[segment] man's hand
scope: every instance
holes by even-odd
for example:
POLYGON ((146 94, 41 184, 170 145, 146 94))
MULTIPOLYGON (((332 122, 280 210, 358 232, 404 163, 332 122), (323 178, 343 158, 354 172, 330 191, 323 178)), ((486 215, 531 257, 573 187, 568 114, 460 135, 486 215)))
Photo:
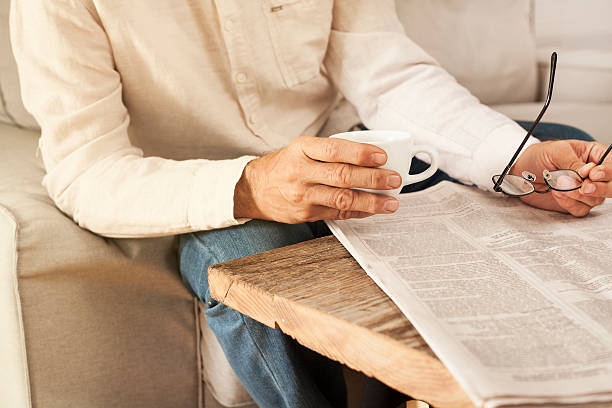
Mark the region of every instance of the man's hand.
POLYGON ((537 179, 534 185, 537 190, 545 190, 547 186, 545 185, 542 174, 543 170, 571 169, 577 171, 585 180, 580 189, 568 192, 551 191, 550 193, 542 194, 533 193, 520 198, 524 202, 535 207, 569 213, 578 217, 586 216, 592 208, 603 203, 606 197, 612 197, 612 163, 608 157, 600 167, 595 165, 603 155, 607 147, 601 143, 576 140, 561 140, 559 141, 549 141, 531 145, 520 155, 510 172, 511 174, 520 175, 522 171, 528 171, 536 175, 537 179))
POLYGON ((386 190, 398 188, 401 184, 401 177, 397 172, 385 169, 371 168, 383 165, 387 159, 386 153, 376 146, 332 138, 303 137, 296 138, 289 146, 249 162, 235 188, 234 201, 234 216, 238 218, 242 217, 272 220, 285 223, 298 223, 329 219, 363 218, 378 213, 393 213, 398 207, 398 200, 392 197, 353 190, 350 188, 361 188, 386 190))

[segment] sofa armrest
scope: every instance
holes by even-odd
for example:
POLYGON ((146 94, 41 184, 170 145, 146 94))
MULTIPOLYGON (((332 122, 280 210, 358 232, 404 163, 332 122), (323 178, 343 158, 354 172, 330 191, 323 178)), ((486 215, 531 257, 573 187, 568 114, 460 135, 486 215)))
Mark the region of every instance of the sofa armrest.
POLYGON ((2 335, 0 339, 0 361, 2 361, 2 370, 0 370, 0 406, 6 407, 23 408, 31 407, 24 331, 22 321, 21 306, 17 280, 17 224, 13 215, 4 207, 0 206, 0 331, 2 335))
POLYGON ((538 49, 539 94, 539 100, 544 100, 547 91, 550 66, 550 56, 553 50, 558 52, 557 70, 555 79, 553 104, 557 102, 573 102, 606 103, 612 102, 612 48, 596 48, 592 49, 583 48, 545 46, 538 49))
MULTIPOLYGON (((0 227, 10 243, 1 249, 11 253, 8 272, 13 276, 12 286, 2 289, 13 292, 13 312, 8 316, 1 315, 0 326, 12 324, 11 333, 19 333, 18 325, 22 323, 27 353, 28 380, 11 378, 10 385, 29 380, 31 406, 49 408, 73 406, 92 407, 120 406, 139 407, 193 407, 197 405, 199 387, 195 321, 193 299, 182 283, 177 268, 176 239, 172 237, 149 239, 105 239, 81 228, 57 209, 40 184, 44 170, 35 156, 38 134, 0 124, 0 205, 12 214, 0 220, 8 225, 0 227), (17 295, 20 302, 21 316, 14 314, 17 295), (14 292, 16 279, 19 293, 14 292)), ((28 398, 21 385, 20 401, 28 398)), ((0 403, 0 406, 28 406, 0 403)), ((10 346, 14 351, 19 344, 10 346)), ((0 389, 0 402, 4 398, 0 389)))

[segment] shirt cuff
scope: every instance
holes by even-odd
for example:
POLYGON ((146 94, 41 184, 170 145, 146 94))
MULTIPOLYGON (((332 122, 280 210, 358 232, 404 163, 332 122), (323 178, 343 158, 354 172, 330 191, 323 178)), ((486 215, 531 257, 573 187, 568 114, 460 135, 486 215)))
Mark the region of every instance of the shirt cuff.
MULTIPOLYGON (((502 173, 505 168, 526 135, 526 131, 517 124, 511 122, 493 131, 478 147, 473 156, 472 166, 470 170, 470 177, 477 187, 484 190, 493 191, 493 185, 492 176, 502 173)), ((531 135, 527 142, 521 151, 521 155, 526 148, 540 141, 531 135)))
POLYGON ((246 165, 251 161, 257 158, 257 156, 242 156, 236 159, 230 160, 211 161, 196 172, 192 194, 188 212, 189 222, 192 227, 198 230, 208 230, 228 227, 245 223, 251 219, 247 218, 234 218, 234 193, 235 187, 241 176, 246 165))

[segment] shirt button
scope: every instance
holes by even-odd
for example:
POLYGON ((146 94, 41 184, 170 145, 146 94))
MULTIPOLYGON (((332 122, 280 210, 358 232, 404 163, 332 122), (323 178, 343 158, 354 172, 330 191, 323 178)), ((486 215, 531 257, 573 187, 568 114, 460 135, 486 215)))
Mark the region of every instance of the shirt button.
POLYGON ((249 117, 249 122, 253 125, 257 123, 258 119, 257 115, 255 114, 251 114, 249 117))
POLYGON ((225 31, 230 32, 234 29, 233 28, 234 25, 232 20, 228 20, 224 23, 224 27, 225 31))
POLYGON ((246 82, 247 80, 247 76, 244 72, 240 72, 236 74, 236 81, 241 84, 246 82))

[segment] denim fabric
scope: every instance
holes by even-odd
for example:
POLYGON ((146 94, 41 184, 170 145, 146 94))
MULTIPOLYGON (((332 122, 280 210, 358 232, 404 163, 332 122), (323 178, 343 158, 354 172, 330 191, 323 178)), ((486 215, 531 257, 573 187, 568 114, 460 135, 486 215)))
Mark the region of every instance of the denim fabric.
POLYGON ((180 237, 179 257, 181 274, 185 283, 199 299, 208 304, 205 313, 209 325, 219 341, 233 369, 257 404, 262 408, 346 407, 346 394, 342 370, 340 365, 300 345, 277 329, 270 328, 212 299, 208 291, 207 270, 209 265, 312 239, 315 235, 308 224, 292 225, 257 220, 253 220, 241 226, 184 235, 180 237))
MULTIPOLYGON (((575 139, 589 141, 594 141, 594 139, 587 133, 577 128, 567 125, 552 123, 543 123, 539 123, 532 135, 542 141, 549 140, 560 140, 575 139)), ((532 121, 517 121, 518 124, 526 130, 529 130, 533 123, 532 121)))
MULTIPOLYGON (((207 304, 206 315, 208 323, 219 341, 233 369, 249 393, 261 408, 307 408, 346 407, 346 392, 340 365, 303 347, 277 329, 270 328, 212 299, 208 291, 207 268, 213 264, 300 242, 331 233, 323 222, 308 224, 290 225, 258 220, 254 220, 242 225, 223 229, 187 234, 180 237, 179 258, 181 275, 186 285, 199 299, 207 304)), ((588 135, 578 129, 562 125, 541 123, 533 134, 541 140, 575 138, 585 140, 593 140, 588 135)), ((422 190, 443 180, 457 181, 439 169, 430 179, 405 187, 402 192, 422 190)), ((420 172, 429 165, 415 158, 410 172, 420 172)), ((518 122, 522 126, 528 129, 532 122, 518 122)), ((381 401, 380 396, 368 399, 381 401)))

